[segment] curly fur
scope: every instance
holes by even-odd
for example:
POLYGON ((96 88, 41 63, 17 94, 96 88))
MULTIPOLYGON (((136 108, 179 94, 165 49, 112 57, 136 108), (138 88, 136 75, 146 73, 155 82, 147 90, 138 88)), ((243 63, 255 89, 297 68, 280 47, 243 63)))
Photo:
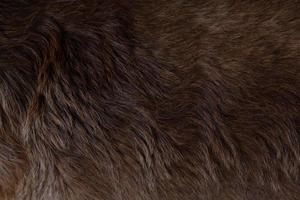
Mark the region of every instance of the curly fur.
POLYGON ((162 0, 156 1, 136 0, 0 0, 0 199, 7 200, 198 200, 293 200, 300 199, 300 27, 300 0, 162 0))

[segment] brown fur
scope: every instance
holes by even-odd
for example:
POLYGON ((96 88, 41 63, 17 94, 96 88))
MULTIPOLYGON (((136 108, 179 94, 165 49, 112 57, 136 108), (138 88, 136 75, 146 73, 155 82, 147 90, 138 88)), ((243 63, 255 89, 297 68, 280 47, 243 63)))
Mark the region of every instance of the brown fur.
POLYGON ((157 1, 139 0, 112 1, 108 0, 0 0, 0 200, 215 200, 269 200, 300 200, 300 13, 300 0, 161 0, 157 1))

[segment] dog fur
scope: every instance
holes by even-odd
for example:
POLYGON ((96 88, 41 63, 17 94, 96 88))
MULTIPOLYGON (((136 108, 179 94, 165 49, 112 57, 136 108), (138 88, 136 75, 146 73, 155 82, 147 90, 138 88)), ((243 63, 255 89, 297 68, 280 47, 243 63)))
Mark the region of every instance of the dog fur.
POLYGON ((300 200, 300 0, 292 0, 127 0, 0 0, 0 199, 7 200, 265 200, 300 200))

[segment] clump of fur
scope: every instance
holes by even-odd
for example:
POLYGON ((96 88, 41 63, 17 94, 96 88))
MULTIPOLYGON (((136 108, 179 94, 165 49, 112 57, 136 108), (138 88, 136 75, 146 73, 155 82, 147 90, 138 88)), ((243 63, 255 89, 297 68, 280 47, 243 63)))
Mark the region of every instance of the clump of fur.
POLYGON ((228 0, 193 1, 164 0, 156 1, 83 1, 79 0, 51 1, 15 1, 1 0, 0 6, 0 197, 7 200, 79 200, 122 199, 139 200, 252 199, 299 199, 300 178, 300 59, 300 4, 298 0, 275 1, 232 1, 228 0))

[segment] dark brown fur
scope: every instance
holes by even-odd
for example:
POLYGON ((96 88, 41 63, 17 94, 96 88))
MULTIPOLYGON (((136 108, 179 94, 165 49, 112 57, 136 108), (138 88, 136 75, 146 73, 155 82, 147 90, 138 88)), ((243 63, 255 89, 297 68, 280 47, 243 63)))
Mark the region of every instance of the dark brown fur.
POLYGON ((300 0, 164 0, 155 1, 141 0, 105 1, 71 0, 0 0, 0 199, 7 200, 225 200, 296 200, 300 198, 300 0))

